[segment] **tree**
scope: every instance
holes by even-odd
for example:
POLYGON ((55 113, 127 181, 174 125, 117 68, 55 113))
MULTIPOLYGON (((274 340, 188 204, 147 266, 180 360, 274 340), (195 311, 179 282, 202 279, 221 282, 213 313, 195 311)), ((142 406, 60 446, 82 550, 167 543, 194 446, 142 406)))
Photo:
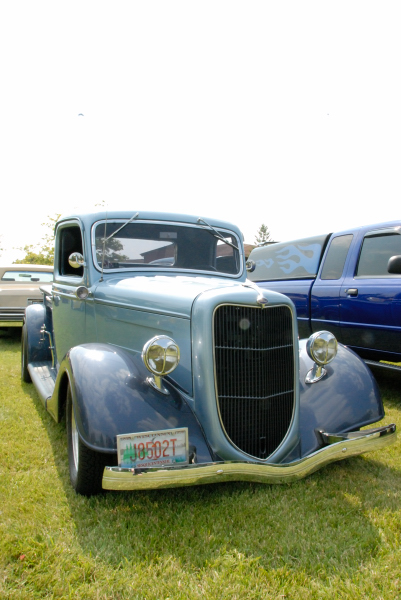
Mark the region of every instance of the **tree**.
POLYGON ((106 264, 112 262, 126 261, 130 258, 120 252, 123 250, 123 244, 119 240, 115 238, 111 238, 106 241, 104 249, 104 258, 103 255, 103 238, 96 238, 96 254, 99 265, 105 260, 106 264))
POLYGON ((265 224, 262 224, 259 228, 255 237, 255 243, 257 244, 261 244, 270 241, 272 241, 270 232, 268 228, 265 224))
POLYGON ((25 252, 25 257, 14 261, 14 264, 31 264, 52 265, 54 261, 54 235, 53 233, 55 225, 61 214, 56 214, 54 217, 48 216, 49 222, 43 223, 42 224, 50 229, 50 232, 44 235, 39 243, 30 245, 26 245, 22 248, 17 248, 25 252))

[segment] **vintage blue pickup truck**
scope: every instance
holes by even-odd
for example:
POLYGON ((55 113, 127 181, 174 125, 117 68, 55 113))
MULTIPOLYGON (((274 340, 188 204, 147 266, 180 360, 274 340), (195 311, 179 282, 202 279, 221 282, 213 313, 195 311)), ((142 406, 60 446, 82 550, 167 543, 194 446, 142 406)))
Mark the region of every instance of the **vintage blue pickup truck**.
POLYGON ((377 384, 365 364, 354 353, 338 344, 334 335, 324 330, 299 342, 294 304, 286 296, 258 287, 247 279, 242 236, 238 228, 226 222, 177 214, 112 212, 76 214, 60 218, 55 227, 54 282, 43 286, 43 302, 27 306, 22 334, 21 373, 23 382, 33 382, 44 405, 57 422, 66 420, 70 480, 75 491, 88 496, 104 489, 127 490, 170 487, 239 480, 274 483, 288 482, 303 477, 331 462, 387 446, 396 440, 395 425, 389 424, 361 430, 385 417, 377 384))
POLYGON ((385 366, 381 361, 401 362, 401 269, 399 265, 401 260, 401 221, 365 226, 336 233, 257 247, 251 252, 249 278, 262 289, 274 290, 285 294, 291 298, 296 306, 300 336, 306 337, 323 328, 332 332, 340 342, 351 348, 372 365, 385 366))

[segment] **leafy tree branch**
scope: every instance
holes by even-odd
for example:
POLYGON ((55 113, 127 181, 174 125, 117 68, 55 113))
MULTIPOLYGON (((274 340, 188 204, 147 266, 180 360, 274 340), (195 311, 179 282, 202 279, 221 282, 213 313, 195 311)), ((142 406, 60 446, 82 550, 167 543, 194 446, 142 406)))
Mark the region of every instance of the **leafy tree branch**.
POLYGON ((56 214, 54 217, 48 216, 49 221, 41 225, 48 227, 50 231, 43 236, 40 242, 36 244, 27 245, 17 249, 25 252, 25 256, 21 259, 15 260, 13 264, 31 264, 52 265, 54 261, 54 228, 56 223, 60 216, 60 214, 56 214))

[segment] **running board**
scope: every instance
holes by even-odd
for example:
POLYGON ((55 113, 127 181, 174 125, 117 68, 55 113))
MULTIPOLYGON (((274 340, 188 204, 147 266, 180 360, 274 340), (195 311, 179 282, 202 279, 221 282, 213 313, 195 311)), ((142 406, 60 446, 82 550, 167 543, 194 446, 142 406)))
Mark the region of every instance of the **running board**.
POLYGON ((46 407, 48 399, 52 396, 55 384, 57 373, 51 366, 51 362, 34 362, 28 364, 28 370, 36 389, 42 401, 46 407))
POLYGON ((401 366, 398 366, 393 364, 380 362, 372 360, 364 360, 365 363, 369 366, 382 369, 383 370, 397 372, 401 372, 401 366))

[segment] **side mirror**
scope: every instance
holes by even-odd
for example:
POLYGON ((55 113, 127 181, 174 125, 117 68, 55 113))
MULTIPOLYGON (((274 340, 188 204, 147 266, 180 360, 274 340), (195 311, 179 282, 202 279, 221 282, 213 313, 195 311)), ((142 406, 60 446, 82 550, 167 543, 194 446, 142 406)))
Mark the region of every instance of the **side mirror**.
POLYGON ((387 269, 390 274, 395 274, 400 275, 401 273, 401 255, 395 255, 390 258, 388 262, 388 265, 387 269))
POLYGON ((78 252, 74 252, 69 256, 68 260, 69 264, 71 267, 76 269, 85 266, 85 263, 84 258, 82 254, 78 252))
POLYGON ((248 272, 252 272, 254 271, 256 267, 256 263, 252 260, 248 260, 247 262, 246 260, 246 269, 248 272))

